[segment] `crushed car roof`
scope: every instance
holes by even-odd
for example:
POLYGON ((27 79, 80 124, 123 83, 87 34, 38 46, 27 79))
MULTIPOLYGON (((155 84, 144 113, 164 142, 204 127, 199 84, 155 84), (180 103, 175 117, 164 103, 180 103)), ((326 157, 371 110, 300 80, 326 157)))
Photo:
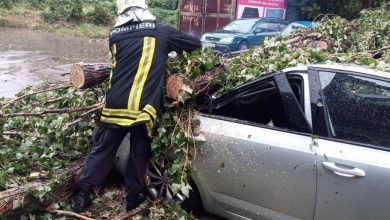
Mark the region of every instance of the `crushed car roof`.
POLYGON ((305 65, 294 67, 284 69, 283 72, 300 71, 306 71, 310 68, 319 68, 324 69, 339 70, 349 72, 357 72, 386 78, 390 78, 390 73, 388 72, 381 71, 372 69, 354 64, 318 64, 314 65, 310 65, 306 66, 305 65))

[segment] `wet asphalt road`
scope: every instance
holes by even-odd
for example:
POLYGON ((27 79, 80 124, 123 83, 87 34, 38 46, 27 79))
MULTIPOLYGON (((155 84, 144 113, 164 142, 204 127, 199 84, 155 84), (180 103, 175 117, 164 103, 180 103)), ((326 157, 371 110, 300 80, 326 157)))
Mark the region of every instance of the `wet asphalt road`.
POLYGON ((108 42, 105 40, 93 40, 70 36, 65 36, 49 33, 24 29, 0 28, 0 97, 13 97, 15 93, 28 86, 33 86, 43 82, 65 81, 69 80, 69 71, 72 63, 83 62, 90 63, 109 62, 109 57, 108 42))

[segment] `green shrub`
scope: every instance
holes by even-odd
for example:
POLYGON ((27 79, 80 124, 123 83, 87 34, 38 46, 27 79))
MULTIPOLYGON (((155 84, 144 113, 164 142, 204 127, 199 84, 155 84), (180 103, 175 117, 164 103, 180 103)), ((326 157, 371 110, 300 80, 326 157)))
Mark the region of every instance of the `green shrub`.
POLYGON ((34 8, 41 9, 45 7, 46 1, 47 0, 25 0, 25 2, 27 2, 31 4, 34 8))
POLYGON ((116 6, 114 2, 110 1, 101 1, 93 4, 93 10, 87 13, 86 12, 85 18, 86 20, 95 24, 111 24, 116 14, 116 6))
POLYGON ((82 7, 82 0, 48 0, 47 5, 48 5, 48 9, 44 12, 41 14, 44 19, 50 22, 53 22, 61 20, 68 20, 81 18, 83 14, 82 7))
POLYGON ((159 22, 169 25, 173 27, 177 27, 178 19, 178 10, 167 10, 159 8, 150 8, 151 13, 155 16, 159 22))
POLYGON ((3 8, 10 9, 13 3, 14 5, 15 1, 11 0, 0 0, 0 8, 3 8))
POLYGON ((154 8, 159 8, 167 10, 176 10, 178 7, 178 0, 150 0, 149 3, 149 7, 154 8))

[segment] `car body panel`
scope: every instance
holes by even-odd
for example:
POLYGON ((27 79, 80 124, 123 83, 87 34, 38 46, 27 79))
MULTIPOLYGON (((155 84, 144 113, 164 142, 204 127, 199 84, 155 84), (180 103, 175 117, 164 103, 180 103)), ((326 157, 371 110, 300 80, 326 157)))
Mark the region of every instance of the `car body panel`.
MULTIPOLYGON (((325 137, 313 136, 254 125, 238 120, 212 115, 200 115, 201 127, 206 136, 206 143, 198 143, 199 152, 194 161, 195 172, 193 176, 197 185, 200 189, 205 208, 212 213, 231 219, 313 219, 317 220, 360 219, 390 219, 390 211, 387 207, 390 200, 390 146, 383 148, 325 137), (287 161, 302 162, 304 173, 288 170, 287 161), (296 191, 292 193, 283 188, 283 178, 279 175, 282 170, 287 170, 288 183, 284 186, 296 191), (366 174, 360 177, 346 175, 357 170, 357 174, 366 174), (300 211, 300 207, 306 207, 313 215, 300 211), (336 172, 325 165, 330 165, 336 166, 336 172), (314 200, 309 196, 313 194, 313 186, 316 192, 314 200), (306 190, 299 188, 295 182, 300 183, 306 190), (272 165, 267 167, 259 162, 272 165), (309 159, 313 153, 315 160, 309 159), (258 178, 266 173, 266 178, 258 178), (267 153, 267 147, 273 150, 267 153), (294 179, 300 175, 302 179, 294 179), (314 213, 311 205, 315 205, 314 213), (257 190, 248 190, 252 187, 257 190), (293 203, 299 206, 290 205, 293 203)), ((315 71, 334 71, 362 75, 380 80, 390 80, 390 73, 363 68, 355 65, 312 65, 289 68, 282 71, 288 75, 295 74, 301 75, 304 79, 304 93, 305 101, 303 106, 308 123, 315 128, 318 124, 318 120, 312 117, 318 117, 318 109, 312 106, 322 106, 312 99, 321 96, 321 88, 316 83, 315 71)), ((249 83, 253 86, 261 82, 261 78, 238 87, 231 97, 243 92, 249 83)), ((267 74, 263 79, 274 76, 267 74)), ((320 122, 326 126, 327 122, 320 122)))
POLYGON ((255 46, 253 45, 259 46, 261 42, 263 42, 267 36, 269 36, 279 34, 279 32, 274 33, 270 33, 270 32, 265 33, 257 32, 259 33, 254 33, 247 36, 246 40, 249 44, 250 45, 255 46))
POLYGON ((217 30, 219 31, 212 32, 212 34, 208 33, 209 34, 205 34, 205 41, 203 41, 203 45, 214 49, 215 50, 225 50, 227 49, 233 51, 237 50, 238 46, 243 40, 247 38, 247 34, 236 32, 227 31, 221 30, 217 30), (223 39, 229 38, 230 37, 234 37, 232 41, 229 43, 224 43, 220 42, 222 38, 223 39))
POLYGON ((390 79, 390 73, 378 70, 366 68, 362 68, 361 66, 354 64, 312 64, 307 66, 305 65, 287 68, 281 71, 286 73, 291 72, 306 72, 311 69, 319 71, 318 70, 339 71, 355 73, 359 73, 378 77, 390 79))
MULTIPOLYGON (((387 208, 390 200, 390 146, 377 146, 369 144, 371 142, 364 143, 338 138, 333 138, 333 134, 334 130, 330 124, 332 120, 337 120, 331 112, 323 110, 327 108, 327 100, 322 97, 327 89, 333 94, 341 93, 341 96, 336 113, 342 112, 346 112, 344 119, 348 119, 352 115, 356 114, 361 115, 356 121, 365 121, 360 124, 367 127, 365 135, 373 135, 370 137, 375 137, 374 132, 382 132, 369 125, 369 121, 370 116, 366 118, 363 114, 367 102, 360 102, 360 108, 356 106, 355 99, 363 101, 356 92, 353 96, 346 95, 339 89, 335 90, 334 87, 322 89, 320 91, 320 79, 325 80, 329 75, 332 80, 340 79, 343 75, 349 77, 348 79, 354 80, 356 76, 362 80, 369 80, 376 79, 380 86, 389 85, 390 74, 384 72, 367 69, 359 67, 333 66, 320 66, 316 67, 309 67, 309 69, 315 77, 311 80, 312 88, 315 88, 313 92, 320 95, 316 100, 310 100, 314 103, 321 103, 320 107, 313 108, 313 111, 326 111, 316 119, 317 123, 324 124, 328 127, 328 137, 325 133, 316 140, 318 184, 317 189, 317 200, 315 220, 336 219, 343 219, 347 220, 360 219, 390 219, 390 210, 387 208), (348 104, 341 102, 348 99, 348 104)), ((379 122, 371 117, 371 123, 386 123, 386 119, 382 117, 383 111, 378 119, 382 118, 384 121, 379 122)), ((390 105, 381 106, 382 112, 385 108, 389 109, 390 105)), ((337 88, 344 88, 345 84, 337 84, 337 88)), ((390 110, 385 110, 384 114, 388 113, 390 118, 390 110)), ((368 95, 373 90, 366 90, 368 95)), ((331 81, 327 81, 326 85, 330 85, 331 81)), ((376 114, 372 111, 372 117, 376 114)), ((381 109, 375 108, 376 112, 381 109)))
POLYGON ((315 220, 320 220, 341 219, 345 220, 370 219, 390 219, 389 200, 390 202, 390 152, 329 140, 319 138, 317 148, 317 158, 318 164, 317 168, 318 176, 317 199, 315 220), (351 170, 357 168, 365 172, 365 176, 361 177, 351 176, 352 177, 342 176, 343 173, 336 173, 325 168, 322 164, 323 162, 335 163, 337 167, 344 169, 351 170))
POLYGON ((253 219, 312 219, 314 212, 314 208, 316 188, 315 153, 311 146, 312 140, 310 136, 288 133, 272 129, 246 125, 236 122, 222 120, 204 115, 200 117, 201 123, 201 130, 205 132, 206 142, 198 144, 198 151, 193 162, 195 170, 196 182, 202 182, 197 188, 202 188, 203 194, 208 194, 208 199, 203 201, 206 208, 209 212, 234 219, 238 217, 230 214, 231 213, 253 219))

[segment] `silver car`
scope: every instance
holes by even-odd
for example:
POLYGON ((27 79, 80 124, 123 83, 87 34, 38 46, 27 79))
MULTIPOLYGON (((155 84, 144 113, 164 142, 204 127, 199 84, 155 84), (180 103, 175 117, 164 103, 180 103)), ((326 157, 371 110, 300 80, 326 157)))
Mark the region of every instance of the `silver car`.
POLYGON ((218 98, 210 101, 202 110, 204 112, 200 117, 203 134, 195 138, 198 142, 198 152, 194 161, 193 179, 198 190, 204 207, 209 212, 230 219, 306 219, 325 220, 390 219, 390 73, 373 71, 357 67, 328 65, 291 68, 277 73, 271 74, 241 86, 218 98))
MULTIPOLYGON (((229 219, 276 219, 353 220, 390 219, 390 73, 375 71, 353 66, 323 65, 319 66, 298 67, 267 75, 236 88, 231 91, 200 106, 201 134, 194 138, 197 142, 197 151, 193 164, 194 170, 192 175, 194 191, 189 198, 193 208, 197 197, 207 212, 229 219)), ((125 139, 117 155, 125 160, 119 160, 117 166, 124 168, 126 157, 122 150, 128 148, 129 140, 125 139)))

